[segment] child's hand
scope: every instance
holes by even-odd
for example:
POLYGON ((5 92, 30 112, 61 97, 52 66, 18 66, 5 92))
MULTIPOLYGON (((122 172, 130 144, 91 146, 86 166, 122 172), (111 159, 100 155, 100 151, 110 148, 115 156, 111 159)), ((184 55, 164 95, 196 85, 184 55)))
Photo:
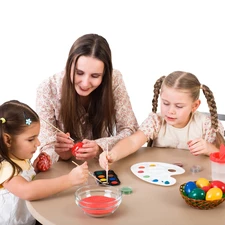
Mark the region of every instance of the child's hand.
POLYGON ((112 163, 116 160, 114 160, 114 155, 113 153, 109 151, 108 153, 108 157, 107 154, 105 151, 103 152, 99 155, 99 163, 101 167, 105 170, 109 169, 109 166, 113 164, 112 163))
POLYGON ((72 186, 79 185, 83 183, 87 182, 88 176, 89 174, 87 162, 84 162, 82 165, 78 166, 72 170, 69 174, 69 178, 72 185, 72 186))
POLYGON ((208 143, 204 140, 201 138, 197 139, 196 139, 188 141, 188 146, 191 153, 192 154, 196 156, 201 154, 205 154, 207 155, 209 154, 208 143))

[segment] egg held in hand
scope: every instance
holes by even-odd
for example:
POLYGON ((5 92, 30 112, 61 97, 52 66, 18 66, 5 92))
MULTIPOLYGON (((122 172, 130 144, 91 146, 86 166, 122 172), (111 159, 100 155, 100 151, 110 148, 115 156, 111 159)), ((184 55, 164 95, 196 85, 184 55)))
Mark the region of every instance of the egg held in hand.
POLYGON ((72 154, 72 155, 76 156, 76 154, 79 148, 80 148, 84 145, 83 144, 82 142, 79 142, 75 144, 74 145, 71 150, 72 154))

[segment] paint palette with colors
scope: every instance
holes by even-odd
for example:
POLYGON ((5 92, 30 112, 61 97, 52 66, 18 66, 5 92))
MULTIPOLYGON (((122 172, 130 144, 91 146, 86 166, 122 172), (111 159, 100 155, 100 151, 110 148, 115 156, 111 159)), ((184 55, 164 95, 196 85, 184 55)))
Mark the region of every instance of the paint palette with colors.
POLYGON ((159 162, 140 162, 142 163, 138 163, 131 166, 131 170, 133 173, 135 175, 142 180, 153 184, 164 186, 170 186, 175 184, 176 183, 176 179, 170 176, 181 174, 182 174, 186 171, 185 170, 179 166, 172 164, 165 163, 159 162))
MULTIPOLYGON (((120 184, 120 181, 117 175, 113 170, 109 170, 108 173, 108 181, 106 178, 106 171, 104 170, 98 170, 100 171, 95 171, 94 174, 95 177, 99 179, 102 183, 108 183, 108 185, 115 186, 120 184)), ((100 182, 97 183, 101 184, 100 182)))

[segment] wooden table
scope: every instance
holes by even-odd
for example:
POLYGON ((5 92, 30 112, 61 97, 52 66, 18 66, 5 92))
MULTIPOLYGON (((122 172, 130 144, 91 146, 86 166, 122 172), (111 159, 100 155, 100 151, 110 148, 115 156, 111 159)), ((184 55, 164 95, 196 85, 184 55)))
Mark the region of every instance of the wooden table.
MULTIPOLYGON (((111 168, 117 173, 121 182, 119 187, 130 186, 133 188, 133 193, 129 195, 123 195, 122 203, 115 213, 106 218, 96 218, 90 217, 83 213, 79 207, 75 203, 74 193, 78 187, 74 187, 51 197, 41 200, 26 202, 31 214, 44 225, 98 225, 102 224, 107 225, 195 225, 201 225, 224 224, 225 218, 225 202, 216 208, 208 210, 203 210, 195 209, 186 204, 179 194, 179 186, 183 183, 203 177, 210 180, 211 178, 210 162, 208 156, 192 156, 187 150, 142 147, 135 153, 113 164, 111 168), (185 170, 184 174, 173 176, 177 180, 176 184, 167 187, 151 184, 140 179, 133 174, 130 169, 132 165, 141 162, 153 162, 176 163, 182 163, 185 170), (203 169, 202 171, 194 174, 189 169, 194 165, 200 165, 203 169)), ((63 162, 62 161, 54 164, 49 171, 38 174, 35 179, 48 178, 52 178, 66 173, 75 166, 70 162, 63 162)), ((89 170, 93 172, 101 169, 96 159, 89 163, 89 170)), ((89 184, 94 184, 95 180, 89 176, 89 184)))

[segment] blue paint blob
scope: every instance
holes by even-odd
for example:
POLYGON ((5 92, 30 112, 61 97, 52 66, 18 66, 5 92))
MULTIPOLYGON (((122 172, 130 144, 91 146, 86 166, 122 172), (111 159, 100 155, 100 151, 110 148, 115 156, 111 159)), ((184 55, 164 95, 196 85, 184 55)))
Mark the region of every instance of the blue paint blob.
POLYGON ((158 179, 154 179, 154 180, 151 181, 153 182, 158 182, 159 180, 158 179))
POLYGON ((166 184, 170 184, 170 182, 168 181, 163 182, 166 184))

